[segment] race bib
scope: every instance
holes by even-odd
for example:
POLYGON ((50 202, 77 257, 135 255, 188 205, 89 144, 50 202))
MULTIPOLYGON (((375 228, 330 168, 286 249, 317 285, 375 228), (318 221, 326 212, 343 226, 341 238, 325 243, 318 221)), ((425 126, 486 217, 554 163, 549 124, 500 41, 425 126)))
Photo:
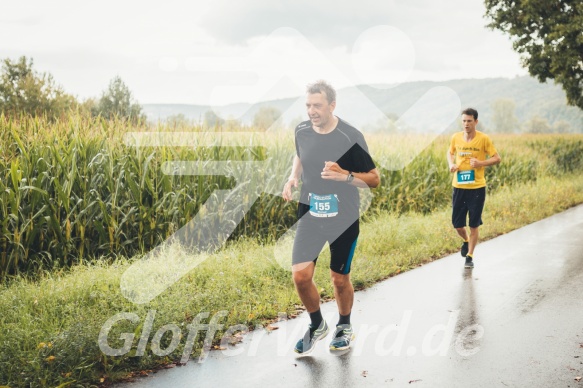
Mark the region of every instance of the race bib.
POLYGON ((475 170, 468 170, 464 171, 458 171, 457 174, 457 180, 458 184, 470 184, 475 183, 475 170))
POLYGON ((311 193, 309 194, 310 202, 310 214, 315 217, 333 217, 338 215, 338 199, 336 194, 320 195, 311 193))

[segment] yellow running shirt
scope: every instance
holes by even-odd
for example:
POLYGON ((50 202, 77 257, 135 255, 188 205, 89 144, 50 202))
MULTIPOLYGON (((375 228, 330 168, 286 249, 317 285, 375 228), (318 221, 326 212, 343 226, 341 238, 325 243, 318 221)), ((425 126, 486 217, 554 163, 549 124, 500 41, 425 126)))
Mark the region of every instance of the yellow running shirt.
POLYGON ((458 171, 454 173, 452 184, 455 188, 470 189, 475 189, 485 187, 486 183, 484 175, 485 167, 472 168, 470 164, 471 158, 476 158, 481 161, 486 160, 486 156, 490 157, 498 153, 497 152, 489 136, 477 130, 475 137, 469 142, 464 141, 464 132, 457 132, 452 137, 449 152, 455 156, 455 163, 458 167, 458 171))

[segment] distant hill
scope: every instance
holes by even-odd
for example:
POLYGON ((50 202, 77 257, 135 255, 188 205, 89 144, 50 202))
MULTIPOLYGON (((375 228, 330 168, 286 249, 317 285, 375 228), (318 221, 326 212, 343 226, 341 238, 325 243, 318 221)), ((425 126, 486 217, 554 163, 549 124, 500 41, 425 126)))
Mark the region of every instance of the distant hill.
MULTIPOLYGON (((583 111, 567 105, 565 95, 561 87, 550 83, 541 83, 531 77, 525 76, 511 79, 501 78, 451 80, 440 82, 423 81, 406 83, 387 89, 383 89, 365 85, 338 90, 336 114, 360 128, 378 120, 381 113, 400 116, 431 88, 438 86, 445 86, 454 90, 460 98, 462 107, 474 107, 479 111, 480 119, 487 129, 492 113, 491 105, 494 101, 502 98, 514 100, 516 107, 515 114, 521 123, 535 116, 543 117, 552 125, 556 122, 562 120, 567 122, 579 132, 583 132, 583 111)), ((246 124, 251 123, 256 112, 263 106, 272 106, 283 112, 283 123, 294 123, 306 117, 303 95, 294 98, 266 101, 252 105, 246 104, 234 104, 214 108, 224 118, 235 118, 246 124)), ((167 104, 144 104, 143 108, 149 119, 153 121, 164 120, 170 116, 181 114, 188 119, 201 122, 210 106, 167 104)))

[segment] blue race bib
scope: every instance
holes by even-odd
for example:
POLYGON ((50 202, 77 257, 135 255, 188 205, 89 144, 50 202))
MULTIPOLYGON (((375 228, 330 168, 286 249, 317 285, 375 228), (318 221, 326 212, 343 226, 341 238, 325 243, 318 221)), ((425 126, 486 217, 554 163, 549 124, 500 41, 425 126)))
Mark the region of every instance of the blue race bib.
POLYGON ((310 214, 315 217, 333 217, 338 215, 338 199, 336 194, 320 195, 311 193, 309 194, 310 202, 310 214))
POLYGON ((468 170, 464 171, 458 171, 457 174, 457 180, 458 184, 470 184, 475 183, 475 170, 468 170))

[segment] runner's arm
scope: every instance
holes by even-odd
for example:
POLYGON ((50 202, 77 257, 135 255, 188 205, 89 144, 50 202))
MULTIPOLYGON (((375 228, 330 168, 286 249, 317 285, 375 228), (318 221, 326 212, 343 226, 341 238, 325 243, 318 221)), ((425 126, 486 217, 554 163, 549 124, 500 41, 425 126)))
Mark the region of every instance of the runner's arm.
POLYGON ((292 193, 291 191, 292 187, 297 188, 301 174, 303 170, 303 165, 302 167, 301 161, 298 155, 295 155, 292 166, 292 170, 291 174, 284 186, 282 194, 284 200, 288 201, 292 201, 292 193))
POLYGON ((374 188, 380 184, 380 175, 378 169, 375 168, 367 172, 362 172, 358 173, 352 172, 353 178, 352 182, 348 182, 348 176, 350 171, 343 169, 335 162, 326 162, 325 166, 321 174, 322 179, 341 181, 345 181, 353 186, 365 188, 367 187, 374 188))
POLYGON ((370 172, 353 173, 354 179, 350 184, 357 187, 365 188, 367 187, 372 188, 376 188, 380 183, 380 174, 377 168, 374 169, 369 171, 370 172))
POLYGON ((449 150, 448 150, 446 155, 449 167, 449 171, 452 172, 453 172, 457 171, 459 167, 455 164, 454 155, 455 154, 450 153, 449 150))
POLYGON ((497 152, 496 154, 485 160, 481 161, 473 157, 470 161, 470 165, 475 168, 476 167, 486 167, 496 165, 500 163, 501 162, 501 158, 499 154, 497 152))

